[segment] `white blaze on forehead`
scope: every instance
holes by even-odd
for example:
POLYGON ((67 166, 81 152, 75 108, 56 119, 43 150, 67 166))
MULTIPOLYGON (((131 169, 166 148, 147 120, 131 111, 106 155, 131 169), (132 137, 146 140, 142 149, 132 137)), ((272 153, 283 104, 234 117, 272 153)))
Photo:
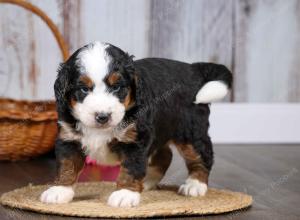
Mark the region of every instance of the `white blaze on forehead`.
POLYGON ((99 42, 95 42, 88 45, 88 48, 85 49, 78 54, 78 59, 76 64, 77 64, 81 73, 86 74, 93 80, 95 84, 101 85, 102 82, 103 84, 103 80, 108 72, 108 67, 110 62, 110 58, 106 51, 106 48, 110 45, 99 42))

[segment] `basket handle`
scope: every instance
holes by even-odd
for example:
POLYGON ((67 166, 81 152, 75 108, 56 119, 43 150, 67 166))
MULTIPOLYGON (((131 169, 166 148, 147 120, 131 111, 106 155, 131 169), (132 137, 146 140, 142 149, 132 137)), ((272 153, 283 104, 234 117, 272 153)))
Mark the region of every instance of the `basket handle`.
POLYGON ((24 0, 0 0, 0 3, 7 3, 16 5, 21 7, 32 12, 33 13, 38 16, 45 22, 52 32, 58 44, 64 60, 65 61, 68 59, 69 55, 68 47, 59 31, 58 27, 57 27, 51 19, 47 16, 45 12, 44 12, 40 9, 31 3, 24 0))

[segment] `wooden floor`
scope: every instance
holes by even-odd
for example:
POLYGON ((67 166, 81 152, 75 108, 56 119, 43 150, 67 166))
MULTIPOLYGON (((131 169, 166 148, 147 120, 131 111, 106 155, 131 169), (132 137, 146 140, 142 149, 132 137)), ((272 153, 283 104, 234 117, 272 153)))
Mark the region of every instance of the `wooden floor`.
MULTIPOLYGON (((224 215, 199 217, 188 217, 185 219, 193 219, 197 218, 208 219, 263 219, 267 220, 288 219, 300 219, 300 146, 294 145, 281 146, 277 145, 220 145, 215 147, 215 165, 211 174, 210 186, 246 192, 252 195, 254 199, 254 205, 249 209, 244 211, 236 212, 224 215)), ((50 155, 27 162, 7 163, 9 162, 0 162, 0 193, 1 193, 29 184, 27 183, 41 184, 49 182, 53 177, 55 170, 54 160, 50 155)), ((17 219, 74 219, 59 216, 41 215, 36 213, 11 209, 0 206, 0 220, 17 219)), ((172 166, 168 172, 168 177, 163 181, 180 183, 184 178, 185 172, 182 168, 181 162, 176 159, 172 166)), ((90 172, 88 168, 85 172, 90 172)))

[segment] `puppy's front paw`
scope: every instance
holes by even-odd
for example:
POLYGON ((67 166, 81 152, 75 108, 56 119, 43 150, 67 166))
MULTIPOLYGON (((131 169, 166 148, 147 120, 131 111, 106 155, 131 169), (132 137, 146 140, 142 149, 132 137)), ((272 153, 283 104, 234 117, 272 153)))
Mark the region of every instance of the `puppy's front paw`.
POLYGON ((181 185, 178 191, 178 193, 183 195, 196 197, 199 196, 203 196, 206 194, 207 190, 207 184, 204 183, 199 181, 199 180, 188 178, 185 183, 181 185))
POLYGON ((138 205, 140 201, 140 193, 125 189, 121 189, 121 190, 116 191, 111 194, 108 200, 108 205, 115 207, 133 207, 138 205))
POLYGON ((74 191, 72 187, 68 186, 52 186, 41 194, 40 199, 41 202, 46 203, 60 204, 65 203, 71 202, 74 196, 74 191))

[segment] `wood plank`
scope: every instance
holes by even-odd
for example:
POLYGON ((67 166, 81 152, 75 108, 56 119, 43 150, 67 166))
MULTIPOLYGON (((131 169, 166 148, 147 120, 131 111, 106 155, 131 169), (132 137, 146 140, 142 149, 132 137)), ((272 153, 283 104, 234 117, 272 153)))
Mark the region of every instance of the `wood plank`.
MULTIPOLYGON (((53 98, 53 84, 56 77, 56 70, 59 63, 62 59, 58 47, 52 34, 43 22, 36 16, 16 6, 5 4, 0 4, 0 14, 1 18, 0 23, 1 28, 0 41, 4 49, 0 51, 1 62, 6 62, 8 67, 1 69, 4 80, 0 80, 0 87, 5 91, 1 91, 1 95, 12 98, 21 99, 48 99, 53 98)), ((31 2, 35 4, 46 12, 55 23, 60 23, 60 17, 58 13, 58 6, 56 1, 48 0, 43 1, 33 0, 31 2)))
POLYGON ((98 0, 90 0, 88 1, 84 1, 84 5, 82 9, 82 24, 83 42, 84 44, 95 41, 109 42, 117 46, 118 46, 139 58, 145 57, 147 55, 148 47, 147 40, 148 36, 149 16, 149 1, 145 0, 130 0, 126 1, 110 0, 96 1, 98 0))
POLYGON ((232 146, 228 145, 224 145, 223 147, 217 147, 216 153, 222 155, 222 158, 233 163, 241 166, 245 169, 254 172, 259 176, 264 178, 268 182, 274 184, 269 184, 270 187, 275 190, 276 187, 283 189, 287 189, 295 193, 300 193, 299 187, 294 184, 294 186, 288 187, 286 186, 293 182, 300 182, 300 176, 298 175, 300 171, 300 164, 296 164, 295 161, 297 160, 299 152, 298 145, 290 145, 285 148, 281 146, 271 145, 263 145, 263 147, 259 146, 251 145, 236 145, 232 146), (247 160, 243 159, 247 156, 247 160), (242 150, 241 148, 246 148, 242 150), (273 165, 276 163, 276 166, 273 165))
POLYGON ((83 46, 82 37, 83 39, 82 26, 82 22, 85 22, 84 21, 81 16, 82 8, 85 2, 78 0, 66 1, 62 0, 58 0, 59 9, 59 13, 62 18, 63 18, 62 31, 65 40, 69 47, 70 52, 72 53, 78 49, 79 47, 83 46))
POLYGON ((232 12, 232 1, 223 0, 215 1, 200 1, 196 0, 186 1, 180 1, 166 0, 164 1, 156 0, 151 1, 151 14, 150 43, 150 47, 149 56, 156 56, 182 60, 188 62, 195 62, 204 61, 219 62, 226 65, 230 68, 232 64, 232 37, 233 33, 232 12))
POLYGON ((236 32, 235 37, 236 41, 235 58, 235 101, 240 102, 279 102, 300 101, 299 90, 299 80, 296 79, 299 74, 299 62, 296 61, 300 54, 299 6, 299 2, 296 0, 285 1, 281 0, 274 1, 262 0, 255 1, 246 0, 242 1, 235 1, 236 7, 236 11, 235 28, 236 32))
MULTIPOLYGON (((32 98, 37 99, 54 99, 54 94, 53 87, 55 79, 57 74, 57 70, 59 63, 63 61, 61 53, 52 33, 46 25, 38 18, 34 15, 33 22, 34 22, 35 34, 33 35, 36 47, 35 58, 36 67, 38 72, 39 72, 39 76, 36 81, 36 95, 32 98)), ((62 15, 58 12, 60 7, 59 2, 51 0, 42 1, 36 0, 31 0, 32 2, 46 12, 47 14, 59 28, 61 33, 63 33, 62 29, 63 19, 62 15)))
MULTIPOLYGON (((272 148, 273 154, 265 154, 264 157, 255 157, 254 151, 259 154, 261 148, 271 148, 267 145, 249 145, 246 147, 240 147, 237 145, 230 147, 223 146, 221 147, 215 147, 216 162, 211 177, 212 183, 216 183, 223 188, 228 188, 234 190, 238 190, 246 192, 250 194, 254 197, 255 205, 263 206, 276 212, 282 213, 289 209, 289 214, 293 216, 299 215, 299 209, 290 205, 296 203, 299 199, 299 192, 294 191, 287 187, 293 185, 292 189, 296 189, 298 180, 297 176, 300 171, 292 171, 292 168, 282 167, 278 160, 272 159, 272 155, 280 154, 284 152, 287 154, 289 153, 289 147, 285 146, 284 147, 272 148), (274 173, 269 173, 268 170, 271 170, 274 169, 274 173), (287 178, 284 177, 288 174, 287 178)), ((298 157, 296 154, 293 160, 295 165, 298 157)), ((298 155, 300 153, 298 147, 298 155)))
MULTIPOLYGON (((15 95, 19 97, 21 96, 21 91, 24 91, 24 78, 28 76, 28 72, 24 73, 25 69, 29 69, 29 62, 24 61, 23 57, 27 57, 27 59, 30 59, 30 54, 28 55, 27 53, 30 42, 28 35, 28 28, 23 30, 22 27, 28 27, 28 18, 29 14, 23 11, 23 9, 17 8, 15 6, 0 4, 0 12, 1 20, 0 18, 1 28, 1 39, 2 45, 4 49, 0 51, 1 57, 5 57, 3 61, 7 63, 7 68, 4 69, 7 80, 5 81, 0 81, 0 88, 6 88, 2 95, 11 97, 11 96, 15 95), (20 41, 27 42, 27 44, 23 43, 23 45, 20 41), (14 19, 17 17, 19 19, 14 19)), ((27 89, 26 92, 28 93, 31 91, 27 89)))
POLYGON ((291 66, 292 69, 289 78, 289 83, 288 87, 289 95, 288 101, 293 102, 299 102, 300 100, 300 70, 300 64, 299 60, 300 54, 300 2, 296 0, 295 6, 292 10, 292 13, 295 14, 296 20, 297 31, 291 34, 297 46, 294 48, 293 55, 294 55, 291 66))

